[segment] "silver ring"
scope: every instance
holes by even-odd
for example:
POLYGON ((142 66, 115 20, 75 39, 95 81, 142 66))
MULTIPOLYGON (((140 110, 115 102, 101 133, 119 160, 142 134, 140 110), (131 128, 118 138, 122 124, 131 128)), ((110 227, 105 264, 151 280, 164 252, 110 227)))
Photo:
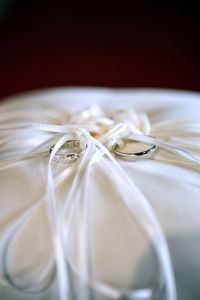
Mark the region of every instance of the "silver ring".
POLYGON ((148 144, 141 143, 145 145, 145 150, 137 152, 125 152, 120 150, 121 147, 128 143, 133 143, 138 142, 138 141, 131 139, 121 139, 120 142, 115 144, 112 149, 115 154, 119 157, 126 160, 136 160, 147 159, 152 158, 155 153, 158 149, 158 146, 156 145, 150 145, 151 146, 146 148, 146 145, 148 145, 148 144))
MULTIPOLYGON (((81 158, 84 152, 87 147, 87 144, 83 147, 81 144, 79 139, 71 139, 66 141, 55 155, 53 158, 53 160, 59 163, 65 163, 67 164, 72 163, 81 158)), ((50 154, 55 146, 55 145, 50 148, 50 154)))

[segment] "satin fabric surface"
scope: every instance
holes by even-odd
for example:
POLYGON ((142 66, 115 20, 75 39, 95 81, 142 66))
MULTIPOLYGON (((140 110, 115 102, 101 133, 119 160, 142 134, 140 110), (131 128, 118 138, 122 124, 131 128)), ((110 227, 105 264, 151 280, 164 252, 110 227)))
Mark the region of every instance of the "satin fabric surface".
MULTIPOLYGON (((200 158, 200 94, 167 90, 142 90, 124 89, 120 90, 106 89, 68 89, 63 88, 40 91, 17 96, 2 102, 0 109, 1 118, 0 125, 10 123, 7 117, 13 110, 13 121, 16 125, 21 122, 33 124, 41 123, 59 125, 74 121, 73 116, 77 120, 78 113, 91 108, 98 114, 113 115, 112 120, 120 122, 128 118, 129 112, 134 111, 136 131, 152 136, 177 147, 184 148, 200 158), (149 123, 145 121, 144 115, 148 117, 149 123)), ((177 292, 179 300, 196 300, 200 298, 200 217, 200 182, 199 165, 172 153, 161 147, 153 159, 149 159, 130 162, 121 160, 115 157, 118 163, 145 197, 155 213, 167 241, 175 277, 177 292)), ((48 158, 43 156, 15 163, 11 167, 3 169, 0 174, 0 194, 1 208, 0 213, 1 251, 5 251, 7 264, 17 286, 23 286, 24 280, 30 282, 41 276, 42 271, 48 262, 51 268, 53 264, 52 257, 53 248, 45 201, 47 176, 48 158), (4 233, 25 213, 28 212, 20 229, 12 240, 12 245, 3 250, 4 233)), ((159 274, 155 251, 150 249, 148 237, 136 225, 134 230, 130 229, 128 213, 123 211, 118 200, 118 194, 109 178, 109 174, 99 161, 99 166, 93 172, 89 181, 91 208, 92 263, 94 267, 94 276, 97 281, 102 281, 120 289, 143 288, 156 285, 159 274)), ((57 283, 54 277, 50 286, 42 292, 30 294, 23 293, 3 284, 0 285, 0 299, 58 299, 57 283)), ((78 244, 82 237, 78 229, 81 225, 79 210, 75 216, 74 235, 70 256, 76 269, 82 270, 84 261, 81 257, 82 243, 78 244)), ((23 152, 21 145, 14 145, 14 139, 9 139, 10 130, 5 130, 1 136, 1 160, 13 157, 13 148, 16 153, 23 152)), ((72 167, 70 176, 64 165, 58 167, 65 178, 60 178, 55 189, 58 201, 62 201, 75 173, 76 169, 72 167)), ((30 139, 30 131, 20 131, 26 150, 30 150, 49 137, 47 132, 38 130, 38 134, 34 133, 34 138, 30 139)), ((87 299, 87 292, 84 297, 84 288, 74 274, 73 282, 76 288, 82 291, 77 297, 81 299, 87 299)), ((108 299, 100 295, 96 295, 96 299, 108 299)), ((104 123, 105 128, 111 124, 104 123)), ((2 284, 4 280, 2 275, 2 284)), ((1 260, 5 259, 4 255, 1 260)))

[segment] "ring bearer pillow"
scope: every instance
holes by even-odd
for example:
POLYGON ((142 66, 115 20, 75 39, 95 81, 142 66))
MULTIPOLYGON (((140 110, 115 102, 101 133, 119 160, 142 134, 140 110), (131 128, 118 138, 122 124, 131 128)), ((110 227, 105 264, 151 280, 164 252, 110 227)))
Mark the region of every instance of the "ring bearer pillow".
POLYGON ((200 177, 199 173, 200 155, 200 95, 193 93, 153 90, 66 89, 54 89, 15 97, 2 103, 0 107, 0 200, 0 233, 0 299, 138 299, 166 299, 195 300, 200 298, 200 259, 200 238, 198 233, 200 228, 200 177), (122 154, 118 155, 116 149, 122 154))

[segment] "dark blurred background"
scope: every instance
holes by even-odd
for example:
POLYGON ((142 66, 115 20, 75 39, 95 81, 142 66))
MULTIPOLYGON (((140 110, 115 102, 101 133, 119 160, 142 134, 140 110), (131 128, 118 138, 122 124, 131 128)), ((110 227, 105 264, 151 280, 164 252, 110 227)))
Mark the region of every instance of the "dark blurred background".
POLYGON ((0 98, 14 93, 40 88, 56 86, 97 86, 120 87, 158 87, 182 89, 200 91, 200 22, 198 6, 191 2, 185 3, 181 2, 148 1, 144 2, 136 1, 114 3, 110 2, 96 2, 53 0, 0 0, 0 98))

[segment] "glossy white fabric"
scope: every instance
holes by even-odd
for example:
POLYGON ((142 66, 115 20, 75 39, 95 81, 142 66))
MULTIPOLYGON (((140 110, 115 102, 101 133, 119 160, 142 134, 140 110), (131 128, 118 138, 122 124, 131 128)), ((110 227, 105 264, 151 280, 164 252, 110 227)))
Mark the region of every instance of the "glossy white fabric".
MULTIPOLYGON (((200 263, 199 259, 200 241, 199 233, 200 225, 200 178, 199 171, 200 143, 200 95, 193 93, 175 92, 171 91, 86 89, 59 89, 19 96, 3 103, 0 109, 0 125, 9 123, 8 117, 12 114, 12 122, 15 128, 20 123, 22 127, 33 126, 34 131, 20 129, 14 133, 21 136, 21 144, 16 145, 12 130, 1 131, 1 161, 18 154, 22 155, 50 137, 48 126, 41 131, 41 124, 54 124, 52 131, 60 130, 61 138, 64 130, 55 126, 68 123, 76 125, 80 117, 76 112, 92 106, 92 113, 98 120, 98 124, 89 123, 87 119, 88 108, 85 112, 86 124, 78 124, 93 133, 100 135, 99 140, 108 146, 123 133, 124 127, 116 128, 116 134, 106 135, 107 128, 112 128, 112 121, 119 124, 129 121, 134 127, 131 133, 133 138, 138 138, 148 142, 149 135, 156 137, 161 149, 154 159, 134 162, 117 161, 148 201, 158 219, 168 243, 176 280, 178 300, 200 299, 200 263), (99 133, 100 128, 103 123, 104 130, 99 133), (112 115, 111 119, 106 119, 106 115, 112 115)), ((44 266, 48 260, 49 269, 53 269, 53 247, 51 241, 52 232, 49 223, 45 199, 47 179, 48 157, 37 157, 30 160, 24 160, 6 167, 6 162, 1 162, 2 170, 0 174, 0 190, 1 208, 0 213, 2 241, 5 233, 22 214, 27 214, 23 225, 10 247, 8 264, 12 270, 13 277, 19 285, 23 285, 24 280, 40 282, 44 266)), ((106 179, 106 169, 99 163, 90 178, 90 195, 92 205, 91 212, 93 250, 91 254, 95 272, 94 276, 96 280, 105 282, 117 288, 143 288, 154 283, 158 270, 154 251, 149 255, 149 239, 139 229, 131 230, 127 215, 120 207, 120 201, 116 201, 118 195, 109 179, 109 171, 106 179)), ((31 296, 14 290, 9 287, 0 286, 0 299, 58 299, 58 289, 55 281, 48 290, 31 296)), ((56 191, 56 200, 61 202, 69 188, 76 169, 69 170, 61 165, 62 173, 58 172, 56 191)), ((84 271, 84 260, 81 256, 83 244, 77 244, 81 238, 75 224, 75 236, 71 256, 76 268, 84 271)), ((78 226, 80 226, 78 211, 76 218, 78 226)))

